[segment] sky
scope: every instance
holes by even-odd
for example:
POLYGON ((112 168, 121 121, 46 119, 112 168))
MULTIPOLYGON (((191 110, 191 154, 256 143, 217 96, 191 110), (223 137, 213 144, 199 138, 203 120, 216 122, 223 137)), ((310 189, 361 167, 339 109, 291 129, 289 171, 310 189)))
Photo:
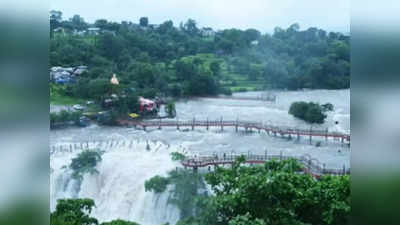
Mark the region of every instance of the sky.
POLYGON ((231 28, 245 29, 252 28, 257 29, 263 33, 272 33, 275 27, 287 28, 294 23, 299 23, 301 31, 312 27, 317 27, 329 31, 334 31, 346 33, 350 33, 350 0, 328 0, 324 1, 320 0, 51 0, 51 10, 59 10, 63 12, 63 19, 67 19, 76 14, 80 15, 88 22, 93 22, 98 19, 105 19, 116 22, 126 21, 139 22, 140 17, 149 17, 149 24, 159 24, 171 19, 176 26, 190 18, 195 20, 199 27, 211 27, 215 30, 231 28))

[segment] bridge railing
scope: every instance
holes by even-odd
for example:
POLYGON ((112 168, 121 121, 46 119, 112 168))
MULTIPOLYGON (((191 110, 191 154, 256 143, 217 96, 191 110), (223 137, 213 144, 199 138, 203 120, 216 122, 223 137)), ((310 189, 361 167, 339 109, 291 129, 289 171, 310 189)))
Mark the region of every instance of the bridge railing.
POLYGON ((203 167, 211 165, 226 164, 231 164, 235 162, 238 158, 244 156, 247 163, 251 162, 256 163, 264 163, 273 160, 279 161, 282 160, 297 159, 304 167, 305 171, 314 175, 322 175, 326 174, 335 175, 339 175, 350 174, 350 168, 336 169, 327 169, 324 164, 320 163, 317 159, 310 158, 310 155, 298 156, 270 155, 256 155, 252 154, 244 155, 225 155, 222 157, 217 155, 211 156, 205 156, 193 157, 185 159, 182 163, 184 166, 193 167, 203 167))
POLYGON ((234 126, 248 128, 253 128, 273 132, 284 134, 303 135, 323 136, 338 137, 342 137, 350 140, 350 134, 343 133, 335 131, 330 131, 327 129, 313 129, 312 127, 308 129, 306 128, 301 128, 285 126, 278 126, 251 121, 239 120, 222 120, 222 118, 219 120, 196 120, 194 117, 193 120, 180 121, 180 120, 172 121, 174 120, 146 121, 129 121, 129 124, 133 125, 150 127, 165 126, 189 127, 192 126, 234 126))

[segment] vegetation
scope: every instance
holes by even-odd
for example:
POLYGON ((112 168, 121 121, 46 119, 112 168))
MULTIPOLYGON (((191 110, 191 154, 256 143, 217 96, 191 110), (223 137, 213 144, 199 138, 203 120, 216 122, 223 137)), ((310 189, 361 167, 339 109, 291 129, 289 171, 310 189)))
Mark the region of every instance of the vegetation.
POLYGON ((153 191, 156 193, 161 193, 165 191, 170 181, 169 180, 169 179, 156 175, 158 176, 155 176, 145 182, 145 191, 153 191))
MULTIPOLYGON (((57 201, 56 210, 50 214, 50 225, 98 225, 99 223, 97 219, 93 217, 90 217, 90 214, 95 205, 94 201, 90 199, 61 199, 57 201)), ((139 225, 138 223, 121 220, 113 220, 115 221, 101 223, 100 225, 139 225)))
POLYGON ((58 113, 53 113, 55 112, 50 113, 50 126, 52 126, 56 124, 57 123, 71 122, 78 123, 79 121, 79 119, 82 114, 81 112, 75 111, 70 112, 65 110, 63 110, 58 113))
POLYGON ((90 217, 90 213, 95 205, 94 201, 90 199, 59 199, 57 202, 56 210, 50 214, 50 224, 53 225, 97 225, 98 221, 96 218, 90 217))
POLYGON ((78 154, 78 156, 72 159, 71 163, 69 167, 73 172, 72 176, 73 178, 81 181, 83 179, 83 175, 86 173, 94 174, 99 172, 96 169, 97 164, 102 160, 101 155, 102 153, 98 151, 94 150, 87 150, 78 154))
POLYGON ((267 163, 263 166, 257 166, 253 167, 241 166, 245 158, 241 158, 233 165, 232 169, 218 168, 215 173, 210 173, 206 175, 206 180, 211 186, 216 195, 209 198, 209 206, 212 210, 203 210, 201 215, 191 219, 195 222, 189 224, 274 224, 278 225, 291 224, 345 224, 349 221, 350 207, 350 182, 348 176, 324 176, 319 181, 309 175, 298 173, 301 166, 296 160, 289 160, 278 162, 273 161, 267 163))
POLYGON ((320 104, 311 102, 307 103, 308 102, 299 101, 301 102, 296 102, 292 103, 289 110, 289 114, 290 114, 309 123, 315 123, 320 124, 324 123, 325 119, 327 116, 324 112, 333 110, 333 105, 329 103, 325 104, 322 107, 320 104))
POLYGON ((185 159, 185 155, 182 154, 178 152, 172 152, 171 155, 172 160, 175 161, 181 161, 185 159))
POLYGON ((134 89, 136 96, 153 96, 157 94, 173 96, 191 96, 214 95, 220 93, 228 94, 232 91, 255 90, 266 88, 291 89, 310 88, 325 88, 329 89, 348 88, 350 75, 349 36, 333 32, 328 33, 322 29, 312 28, 301 30, 297 23, 285 29, 277 27, 273 34, 262 34, 254 29, 241 30, 237 29, 226 29, 210 35, 204 34, 202 28, 197 27, 196 21, 190 19, 177 28, 172 21, 167 21, 156 27, 150 25, 149 18, 145 17, 140 19, 140 25, 129 22, 114 23, 100 18, 93 24, 86 23, 78 14, 69 20, 63 20, 61 15, 51 18, 50 66, 68 66, 85 65, 89 66, 89 71, 79 76, 76 84, 66 86, 66 90, 62 95, 78 99, 99 99, 112 93, 119 94, 124 91, 134 89), (74 35, 73 30, 81 31, 94 26, 98 27, 103 31, 98 35, 74 35), (120 86, 110 85, 109 80, 114 72, 118 75, 120 86), (56 27, 63 27, 66 33, 53 33, 56 27))
POLYGON ((174 102, 173 101, 169 101, 166 106, 165 109, 165 111, 169 117, 174 118, 176 115, 176 107, 174 102))

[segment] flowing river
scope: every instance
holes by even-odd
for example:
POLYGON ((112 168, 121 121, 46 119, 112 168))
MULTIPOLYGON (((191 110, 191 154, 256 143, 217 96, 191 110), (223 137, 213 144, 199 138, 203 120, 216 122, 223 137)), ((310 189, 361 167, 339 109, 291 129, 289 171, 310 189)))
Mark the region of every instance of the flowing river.
MULTIPOLYGON (((173 162, 169 154, 176 151, 191 154, 212 154, 216 153, 237 154, 250 152, 256 154, 279 154, 297 156, 308 154, 325 164, 327 168, 350 168, 350 149, 342 145, 340 141, 331 139, 327 142, 322 138, 313 138, 312 145, 305 136, 299 140, 269 136, 263 132, 247 132, 240 130, 236 133, 234 128, 212 128, 208 131, 204 128, 197 128, 193 131, 188 129, 164 128, 160 131, 156 128, 149 128, 145 131, 133 128, 111 127, 104 127, 95 125, 84 128, 72 128, 50 131, 50 147, 56 150, 51 156, 50 164, 51 168, 50 183, 50 206, 53 211, 58 198, 82 198, 86 197, 94 199, 97 206, 92 214, 102 222, 117 219, 122 219, 134 221, 144 225, 158 225, 166 223, 175 224, 179 219, 179 211, 174 205, 168 204, 168 192, 159 194, 144 191, 144 181, 156 175, 165 175, 170 171, 181 165, 177 162, 173 162), (72 178, 69 170, 64 168, 79 151, 76 146, 88 142, 90 148, 96 148, 104 150, 103 159, 97 168, 100 173, 91 175, 87 174, 80 185, 72 178), (56 151, 64 146, 72 146, 72 151, 56 151)), ((277 99, 276 103, 258 101, 203 98, 176 102, 177 117, 173 120, 207 120, 244 120, 309 129, 310 125, 288 114, 289 105, 295 101, 313 101, 323 104, 328 102, 333 104, 335 108, 334 112, 329 112, 325 124, 312 127, 347 133, 350 133, 350 90, 312 90, 308 91, 287 91, 275 92, 277 99)), ((233 95, 245 97, 260 96, 261 92, 246 92, 233 95)))

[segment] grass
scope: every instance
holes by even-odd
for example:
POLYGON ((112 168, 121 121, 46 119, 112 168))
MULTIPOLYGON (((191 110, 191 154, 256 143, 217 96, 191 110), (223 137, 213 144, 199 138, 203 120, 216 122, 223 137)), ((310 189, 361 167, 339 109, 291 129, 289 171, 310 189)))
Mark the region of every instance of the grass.
POLYGON ((60 85, 51 84, 50 87, 50 104, 53 105, 67 105, 84 104, 88 100, 83 99, 79 99, 64 95, 63 92, 64 86, 60 85))

